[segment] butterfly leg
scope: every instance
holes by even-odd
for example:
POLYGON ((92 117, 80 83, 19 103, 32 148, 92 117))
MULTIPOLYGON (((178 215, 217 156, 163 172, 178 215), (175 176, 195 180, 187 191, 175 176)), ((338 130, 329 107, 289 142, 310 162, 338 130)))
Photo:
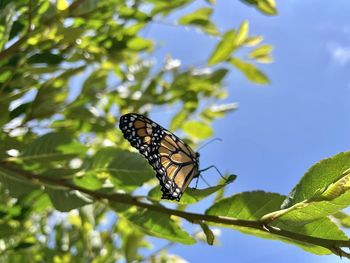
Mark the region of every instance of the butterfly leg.
MULTIPOLYGON (((201 178, 208 187, 210 187, 210 184, 206 181, 202 175, 199 175, 198 178, 200 177, 201 177, 201 178)), ((198 183, 198 179, 197 180, 198 183)))
POLYGON ((199 173, 206 171, 212 168, 214 168, 224 180, 227 180, 218 169, 215 165, 212 165, 199 171, 199 173))
POLYGON ((199 177, 198 175, 196 181, 195 189, 197 189, 198 185, 199 177))

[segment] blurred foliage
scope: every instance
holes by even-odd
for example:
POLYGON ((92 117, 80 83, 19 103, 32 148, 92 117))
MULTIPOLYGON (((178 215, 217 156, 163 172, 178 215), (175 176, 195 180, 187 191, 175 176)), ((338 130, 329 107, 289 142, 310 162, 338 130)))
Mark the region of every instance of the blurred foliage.
MULTIPOLYGON (((29 258, 34 262, 106 262, 127 261, 177 262, 180 258, 157 249, 148 256, 141 254, 144 248, 152 251, 152 245, 147 236, 155 236, 173 243, 193 244, 199 241, 212 245, 218 243, 210 222, 194 221, 200 232, 185 227, 179 217, 161 212, 170 203, 179 212, 216 192, 215 201, 205 214, 252 220, 264 219, 280 227, 285 227, 299 234, 312 234, 316 237, 346 239, 345 235, 327 217, 333 213, 345 225, 348 216, 338 212, 349 204, 347 169, 350 165, 348 152, 318 164, 307 173, 289 196, 261 192, 246 192, 224 198, 225 184, 222 180, 217 185, 200 190, 189 188, 179 203, 160 202, 160 190, 153 171, 142 156, 132 151, 117 128, 119 115, 129 112, 138 112, 147 115, 153 110, 177 109, 170 119, 170 130, 182 132, 192 147, 213 135, 212 122, 237 108, 237 104, 224 102, 228 92, 224 89, 225 79, 232 70, 238 70, 250 81, 257 84, 268 84, 270 79, 255 65, 272 62, 272 46, 262 43, 263 36, 249 36, 249 21, 245 20, 236 27, 221 33, 211 16, 215 10, 215 1, 209 1, 202 7, 187 13, 180 9, 191 4, 194 0, 169 1, 79 0, 71 1, 21 0, 17 1, 1 0, 0 5, 0 135, 0 262, 23 262, 29 258), (180 61, 168 55, 163 63, 154 63, 154 51, 157 43, 147 37, 147 28, 163 23, 168 24, 169 15, 176 18, 174 25, 194 28, 209 36, 215 36, 216 44, 203 67, 184 68, 180 61), (129 204, 143 199, 148 204, 141 208, 129 204), (123 196, 124 200, 106 199, 106 194, 114 197, 123 196), (323 179, 315 183, 315 177, 323 179)), ((264 14, 273 15, 277 13, 273 0, 242 1, 254 7, 264 14)), ((289 240, 288 241, 316 254, 326 254, 332 252, 322 247, 289 240)), ((235 227, 240 231, 268 238, 278 238, 272 234, 257 230, 235 227)))
MULTIPOLYGON (((176 58, 166 57, 163 64, 154 64, 153 53, 156 43, 147 37, 147 28, 165 21, 170 14, 177 13, 177 25, 196 28, 207 34, 219 37, 218 47, 225 38, 225 33, 220 32, 211 17, 215 7, 214 1, 190 13, 177 12, 182 8, 191 4, 193 0, 171 1, 76 0, 38 1, 27 0, 15 1, 1 0, 0 5, 0 121, 0 159, 1 204, 0 211, 0 262, 21 262, 30 257, 33 262, 114 262, 120 258, 129 262, 143 258, 139 251, 143 247, 150 248, 151 244, 145 238, 147 234, 186 244, 193 244, 196 240, 178 225, 179 221, 164 215, 145 210, 142 217, 132 208, 98 201, 83 193, 55 184, 50 178, 92 191, 108 193, 123 192, 131 195, 137 190, 145 193, 157 183, 153 171, 140 155, 129 151, 129 144, 123 139, 116 125, 121 114, 128 112, 139 112, 146 115, 152 110, 171 106, 180 110, 172 116, 170 130, 184 130, 187 141, 192 145, 213 135, 212 122, 237 108, 235 103, 220 103, 228 94, 222 86, 232 64, 228 63, 237 49, 247 49, 247 59, 258 62, 261 55, 254 55, 254 48, 259 48, 262 37, 248 37, 248 21, 244 22, 235 36, 234 49, 230 46, 224 59, 209 59, 216 67, 184 68, 176 58), (44 182, 31 178, 30 174, 49 179, 44 182), (6 166, 9 161, 15 166, 14 170, 6 166)), ((180 205, 193 204, 223 188, 225 184, 200 190, 188 189, 180 205)), ((159 188, 150 191, 149 197, 152 202, 159 202, 159 188)), ((159 260, 174 259, 173 256, 162 253, 151 257, 159 260)), ((204 226, 205 233, 211 233, 209 228, 204 226)), ((210 234, 210 243, 215 238, 210 234)))

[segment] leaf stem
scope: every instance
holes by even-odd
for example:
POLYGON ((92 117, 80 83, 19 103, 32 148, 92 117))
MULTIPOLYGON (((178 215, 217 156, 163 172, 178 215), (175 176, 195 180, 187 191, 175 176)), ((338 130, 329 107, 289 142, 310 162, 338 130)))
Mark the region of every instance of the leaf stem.
POLYGON ((229 226, 243 227, 256 229, 264 232, 268 232, 275 235, 296 241, 318 246, 325 248, 337 255, 343 257, 350 258, 350 254, 340 249, 343 247, 350 248, 350 240, 339 240, 319 238, 289 231, 265 224, 262 220, 246 220, 222 216, 218 216, 181 211, 147 203, 127 194, 115 193, 107 193, 89 190, 73 184, 67 180, 61 178, 39 175, 23 170, 10 163, 5 161, 0 161, 0 168, 11 172, 20 178, 30 180, 37 184, 41 183, 63 187, 71 190, 75 190, 84 193, 97 200, 104 199, 108 200, 110 202, 114 202, 132 205, 165 214, 178 216, 192 223, 195 223, 199 221, 224 225, 229 226))

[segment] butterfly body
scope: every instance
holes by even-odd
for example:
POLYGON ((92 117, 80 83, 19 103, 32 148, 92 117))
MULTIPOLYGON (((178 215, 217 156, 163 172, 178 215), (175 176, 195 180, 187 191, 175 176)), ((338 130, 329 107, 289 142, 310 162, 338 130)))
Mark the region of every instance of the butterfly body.
POLYGON ((163 199, 175 200, 179 201, 184 191, 185 191, 192 179, 199 176, 199 153, 195 152, 185 143, 175 135, 150 119, 142 115, 134 113, 131 113, 121 116, 119 126, 124 136, 130 143, 134 147, 145 157, 156 172, 156 176, 160 182, 163 199))

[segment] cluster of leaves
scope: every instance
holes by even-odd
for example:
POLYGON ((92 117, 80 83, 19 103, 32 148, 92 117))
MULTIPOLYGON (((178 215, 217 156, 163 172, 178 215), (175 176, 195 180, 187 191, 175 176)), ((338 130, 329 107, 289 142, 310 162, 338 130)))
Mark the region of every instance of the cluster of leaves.
MULTIPOLYGON (((0 233, 0 261, 23 262, 27 257, 39 262, 43 260, 58 262, 82 261, 112 262, 122 257, 129 261, 139 258, 138 249, 149 245, 145 238, 146 234, 153 235, 176 242, 191 244, 195 242, 169 215, 163 216, 144 210, 144 217, 135 217, 135 210, 115 202, 106 203, 100 195, 124 192, 128 197, 141 188, 144 193, 156 183, 154 173, 138 154, 130 152, 129 146, 116 128, 120 114, 126 112, 139 112, 147 115, 152 108, 172 105, 181 109, 171 120, 171 130, 183 130, 189 142, 193 144, 212 135, 211 122, 236 108, 236 104, 212 104, 227 96, 222 84, 229 71, 222 62, 228 62, 235 50, 258 45, 263 37, 248 37, 248 23, 236 34, 239 39, 233 49, 226 43, 232 41, 219 32, 210 17, 214 9, 214 3, 186 15, 181 15, 176 22, 180 26, 195 27, 210 35, 218 36, 221 41, 218 45, 228 45, 227 59, 210 59, 209 67, 182 69, 180 61, 167 56, 163 65, 154 64, 152 54, 155 42, 143 36, 150 25, 160 23, 177 10, 192 3, 192 0, 170 1, 79 0, 35 1, 30 0, 12 1, 0 1, 0 126, 0 180, 1 184, 0 233), (111 213, 118 214, 118 220, 103 230, 99 229, 111 213)), ((189 190, 182 199, 182 209, 217 191, 222 192, 224 184, 204 190, 189 190)), ((160 199, 158 187, 151 189, 147 198, 157 203, 160 199)), ((217 57, 215 49, 211 57, 217 57)), ((258 57, 249 56, 258 62, 258 57)))
MULTIPOLYGON (((338 212, 348 205, 348 182, 349 154, 345 153, 318 164, 307 173, 289 197, 263 192, 247 192, 223 199, 224 184, 200 190, 188 189, 176 209, 172 210, 160 203, 160 192, 153 172, 144 159, 132 152, 116 127, 120 113, 133 111, 148 114, 153 107, 161 108, 170 105, 182 109, 172 117, 170 126, 171 130, 182 130, 191 144, 212 136, 211 122, 236 108, 235 104, 212 105, 227 96, 222 83, 232 67, 241 71, 250 81, 266 85, 270 80, 253 64, 257 62, 266 63, 271 61, 271 45, 261 44, 262 36, 249 36, 249 23, 245 21, 236 29, 221 33, 210 18, 214 7, 211 0, 208 6, 179 17, 178 25, 195 27, 210 35, 220 36, 217 45, 210 55, 206 67, 182 69, 177 60, 168 57, 160 68, 152 63, 153 41, 142 36, 145 28, 155 22, 159 23, 180 8, 190 4, 192 0, 172 1, 75 0, 39 1, 26 0, 16 1, 0 1, 0 142, 0 180, 1 184, 0 229, 0 261, 21 262, 30 257, 35 263, 44 260, 52 262, 113 262, 121 258, 131 261, 144 259, 138 249, 151 246, 145 237, 151 235, 177 243, 194 244, 197 240, 180 226, 180 217, 200 226, 209 244, 214 243, 214 235, 208 225, 217 224, 267 238, 277 238, 298 245, 311 252, 321 254, 335 252, 330 247, 339 248, 347 238, 327 216, 333 214, 346 226, 347 216, 338 212), (185 208, 216 192, 215 203, 202 215, 185 212, 185 208), (225 225, 218 216, 235 219, 225 225), (247 57, 238 57, 237 50, 247 51, 247 57), (137 190, 144 196, 134 196, 137 190), (277 230, 290 229, 290 233, 277 230), (320 238, 318 243, 312 238, 320 238)), ((273 0, 245 1, 269 15, 276 14, 273 0)))

